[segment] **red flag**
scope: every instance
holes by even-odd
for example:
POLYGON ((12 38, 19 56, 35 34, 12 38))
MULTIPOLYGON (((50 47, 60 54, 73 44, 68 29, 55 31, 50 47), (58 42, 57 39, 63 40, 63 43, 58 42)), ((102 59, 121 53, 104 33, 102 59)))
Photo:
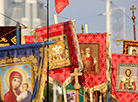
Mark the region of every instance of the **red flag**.
POLYGON ((69 6, 69 4, 68 0, 55 0, 55 6, 57 14, 59 14, 68 4, 69 6))
MULTIPOLYGON (((126 77, 126 71, 128 68, 134 73, 131 73, 131 79, 133 78, 133 82, 129 82, 133 88, 135 87, 134 83, 138 83, 135 81, 137 81, 137 77, 136 78, 133 76, 137 76, 137 75, 137 71, 135 75, 135 71, 136 71, 138 67, 134 67, 138 65, 138 57, 137 57, 138 55, 124 54, 118 54, 112 53, 112 64, 111 69, 112 67, 112 72, 111 76, 112 74, 111 85, 111 93, 114 97, 114 98, 118 100, 118 102, 136 102, 137 99, 138 101, 138 93, 136 93, 137 88, 136 86, 136 90, 134 89, 125 88, 125 85, 127 84, 123 84, 123 89, 120 87, 122 83, 123 80, 121 79, 125 79, 124 81, 126 81, 125 77, 126 77), (129 97, 130 96, 132 97, 129 97)), ((130 77, 128 77, 126 78, 130 78, 130 77)))

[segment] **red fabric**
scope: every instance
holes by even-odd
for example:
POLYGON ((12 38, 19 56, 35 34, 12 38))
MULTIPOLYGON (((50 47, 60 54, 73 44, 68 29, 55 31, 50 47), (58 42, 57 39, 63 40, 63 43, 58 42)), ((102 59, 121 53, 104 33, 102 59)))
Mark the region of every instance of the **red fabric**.
POLYGON ((34 43, 34 36, 32 35, 26 35, 24 36, 25 40, 25 44, 30 43, 34 43))
MULTIPOLYGON (((8 92, 4 95, 4 101, 7 102, 17 102, 15 96, 12 91, 12 88, 11 83, 12 79, 16 77, 17 78, 21 79, 21 83, 22 81, 22 76, 19 72, 13 71, 10 75, 9 80, 10 88, 8 92)), ((21 92, 19 89, 19 88, 21 84, 20 84, 18 88, 16 90, 18 96, 21 92)), ((16 84, 15 83, 15 85, 16 85, 16 84)))
POLYGON ((69 4, 68 0, 55 0, 55 6, 57 14, 59 14, 68 4, 69 6, 69 4))
POLYGON ((134 82, 131 84, 134 86, 134 90, 136 90, 136 86, 134 82))
MULTIPOLYGON (((49 26, 49 37, 58 36, 56 35, 66 34, 67 36, 68 43, 71 57, 72 65, 70 66, 57 69, 51 70, 49 72, 49 76, 54 79, 60 81, 62 83, 70 76, 70 72, 71 74, 74 70, 74 68, 78 68, 78 62, 77 57, 76 48, 74 40, 72 28, 72 24, 71 21, 66 21, 68 22, 64 22, 52 25, 49 26)), ((44 27, 40 28, 36 28, 37 38, 39 42, 42 42, 44 38, 47 38, 47 27, 44 27)))
POLYGON ((123 89, 123 84, 122 86, 123 82, 121 80, 120 85, 120 89, 123 89))
MULTIPOLYGON (((88 57, 90 58, 86 57, 86 61, 90 61, 90 66, 91 70, 90 71, 94 71, 95 70, 94 61, 93 57, 92 56, 88 57)), ((85 66, 86 65, 84 61, 84 66, 85 66)), ((84 71, 85 71, 85 67, 84 67, 84 71)), ((86 70, 88 71, 90 70, 86 70)))
POLYGON ((107 81, 106 72, 106 33, 79 33, 81 34, 77 34, 78 40, 80 43, 99 43, 100 53, 100 74, 83 74, 83 76, 79 77, 80 84, 84 86, 84 87, 91 88, 94 86, 100 85, 101 84, 107 81))
MULTIPOLYGON (((123 88, 122 85, 123 87, 123 82, 121 80, 120 85, 120 89, 124 89, 123 88)), ((132 86, 134 86, 134 90, 136 90, 136 87, 135 82, 132 82, 132 86)))
POLYGON ((138 93, 124 92, 122 92, 116 91, 116 79, 117 75, 116 77, 117 73, 117 63, 133 64, 138 64, 138 56, 136 55, 122 54, 112 54, 112 70, 113 68, 112 73, 112 82, 110 83, 112 83, 111 87, 111 91, 112 95, 114 95, 119 102, 136 102, 134 101, 138 100, 138 93))

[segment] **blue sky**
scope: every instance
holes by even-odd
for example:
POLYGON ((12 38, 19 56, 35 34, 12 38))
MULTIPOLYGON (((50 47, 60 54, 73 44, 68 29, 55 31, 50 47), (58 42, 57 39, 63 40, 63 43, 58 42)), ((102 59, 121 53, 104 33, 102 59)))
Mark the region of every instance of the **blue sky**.
MULTIPOLYGON (((81 29, 80 31, 81 25, 89 24, 87 25, 90 26, 100 29, 102 29, 100 30, 95 29, 89 27, 88 30, 89 33, 104 32, 102 30, 107 31, 106 30, 106 15, 98 15, 101 14, 106 13, 106 0, 69 0, 69 5, 57 16, 65 17, 70 18, 69 20, 73 19, 77 20, 76 21, 75 23, 76 29, 80 29, 76 31, 78 32, 76 33, 81 33, 81 29)), ((116 7, 121 7, 125 9, 125 27, 126 31, 125 35, 127 40, 132 40, 134 39, 133 35, 133 31, 132 18, 131 20, 132 15, 132 11, 129 9, 133 6, 132 5, 137 8, 135 11, 136 20, 135 20, 137 24, 136 25, 136 38, 138 39, 138 6, 138 0, 112 0, 111 7, 111 8, 116 7)), ((55 13, 56 15, 55 9, 55 5, 54 0, 49 0, 50 6, 50 18, 54 16, 55 13)), ((60 22, 69 21, 67 20, 69 19, 58 18, 58 22, 60 22)), ((50 25, 53 24, 54 24, 54 20, 50 20, 50 25)), ((48 0, 41 0, 46 2, 48 0)), ((120 46, 122 46, 121 44, 120 46)))
MULTIPOLYGON (((89 33, 93 33, 106 31, 106 15, 98 15, 101 14, 106 13, 106 0, 69 0, 69 5, 59 14, 58 15, 58 22, 63 22, 74 19, 76 20, 75 24, 77 31, 77 33, 81 33, 81 25, 89 24, 87 25, 90 26, 100 29, 102 29, 101 30, 99 30, 89 27, 88 30, 89 33), (64 19, 59 17, 66 17, 70 19, 64 19)), ((121 7, 125 9, 125 27, 126 31, 125 35, 127 40, 132 40, 134 39, 133 35, 133 31, 132 18, 131 20, 132 15, 132 11, 130 9, 132 6, 133 4, 137 9, 136 11, 135 9, 136 23, 136 36, 138 40, 138 37, 138 4, 138 0, 112 0, 111 7, 111 8, 116 7, 121 7)), ((55 0, 49 0, 50 6, 49 10, 50 8, 49 14, 50 12, 50 18, 54 17, 55 13, 56 15, 55 6, 55 0)), ((54 19, 53 19, 51 20, 50 21, 50 25, 54 24, 54 19)), ((48 1, 46 0, 40 0, 46 2, 48 1)), ((122 35, 121 33, 120 35, 122 35)), ((120 46, 122 46, 121 44, 120 46)), ((46 8, 45 9, 46 11, 46 8)))
MULTIPOLYGON (((104 15, 98 16, 98 14, 105 13, 106 11, 106 0, 69 0, 69 4, 58 16, 66 17, 71 19, 75 19, 76 21, 76 28, 80 28, 83 23, 83 25, 87 24, 94 27, 104 30, 106 30, 106 16, 104 15)), ((125 13, 127 16, 125 17, 126 25, 126 32, 128 28, 132 27, 132 22, 131 18, 132 14, 132 11, 130 11, 130 6, 131 8, 133 4, 136 8, 137 6, 137 10, 135 10, 135 15, 138 16, 138 0, 112 0, 113 3, 111 4, 112 7, 116 7, 113 4, 114 4, 118 7, 124 7, 125 9, 125 13), (129 16, 130 18, 127 17, 129 16)), ((50 18, 53 17, 54 14, 56 14, 54 5, 54 0, 49 0, 50 4, 50 18)), ((102 32, 95 29, 89 28, 89 32, 91 33, 96 32, 102 32)), ((65 21, 68 19, 63 19, 58 17, 58 21, 60 22, 65 21)), ((51 19, 50 24, 52 24, 55 22, 53 21, 51 19)), ((127 35, 129 36, 132 31, 130 31, 130 32, 125 35, 127 35)), ((133 41, 133 37, 129 37, 130 41, 132 39, 133 41)), ((46 2, 48 0, 41 0, 46 2)), ((136 22, 138 22, 137 19, 136 17, 136 22)), ((77 31, 78 33, 82 31, 77 31)))

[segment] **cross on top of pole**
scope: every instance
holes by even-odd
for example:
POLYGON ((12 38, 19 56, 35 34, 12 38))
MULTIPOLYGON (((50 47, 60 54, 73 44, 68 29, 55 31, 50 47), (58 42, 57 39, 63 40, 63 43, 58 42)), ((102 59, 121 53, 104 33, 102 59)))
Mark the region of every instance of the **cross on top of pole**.
POLYGON ((78 83, 78 76, 81 76, 82 74, 83 73, 78 73, 78 71, 76 67, 74 70, 74 73, 71 73, 70 76, 75 76, 75 82, 78 83))
POLYGON ((81 86, 78 81, 78 76, 81 76, 82 74, 83 73, 78 73, 78 69, 76 67, 74 70, 74 73, 71 73, 70 76, 75 76, 75 83, 73 87, 76 91, 77 101, 78 102, 79 102, 79 90, 81 87, 81 86))
POLYGON ((130 7, 130 10, 132 10, 132 14, 134 17, 134 10, 136 10, 136 7, 135 9, 133 4, 131 9, 130 7))
POLYGON ((133 17, 132 15, 133 25, 134 36, 134 40, 136 40, 136 34, 135 25, 135 21, 136 17, 134 15, 134 10, 136 10, 136 7, 135 9, 133 4, 131 9, 130 7, 130 10, 132 10, 132 13, 133 17))

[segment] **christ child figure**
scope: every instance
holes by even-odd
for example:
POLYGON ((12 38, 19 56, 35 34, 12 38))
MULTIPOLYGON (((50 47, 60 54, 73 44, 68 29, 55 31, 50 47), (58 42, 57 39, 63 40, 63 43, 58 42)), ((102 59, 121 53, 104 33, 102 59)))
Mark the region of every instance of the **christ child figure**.
POLYGON ((23 91, 21 93, 17 98, 17 101, 20 102, 30 102, 31 100, 31 93, 32 92, 28 91, 28 87, 29 87, 28 83, 24 83, 22 86, 23 91))

